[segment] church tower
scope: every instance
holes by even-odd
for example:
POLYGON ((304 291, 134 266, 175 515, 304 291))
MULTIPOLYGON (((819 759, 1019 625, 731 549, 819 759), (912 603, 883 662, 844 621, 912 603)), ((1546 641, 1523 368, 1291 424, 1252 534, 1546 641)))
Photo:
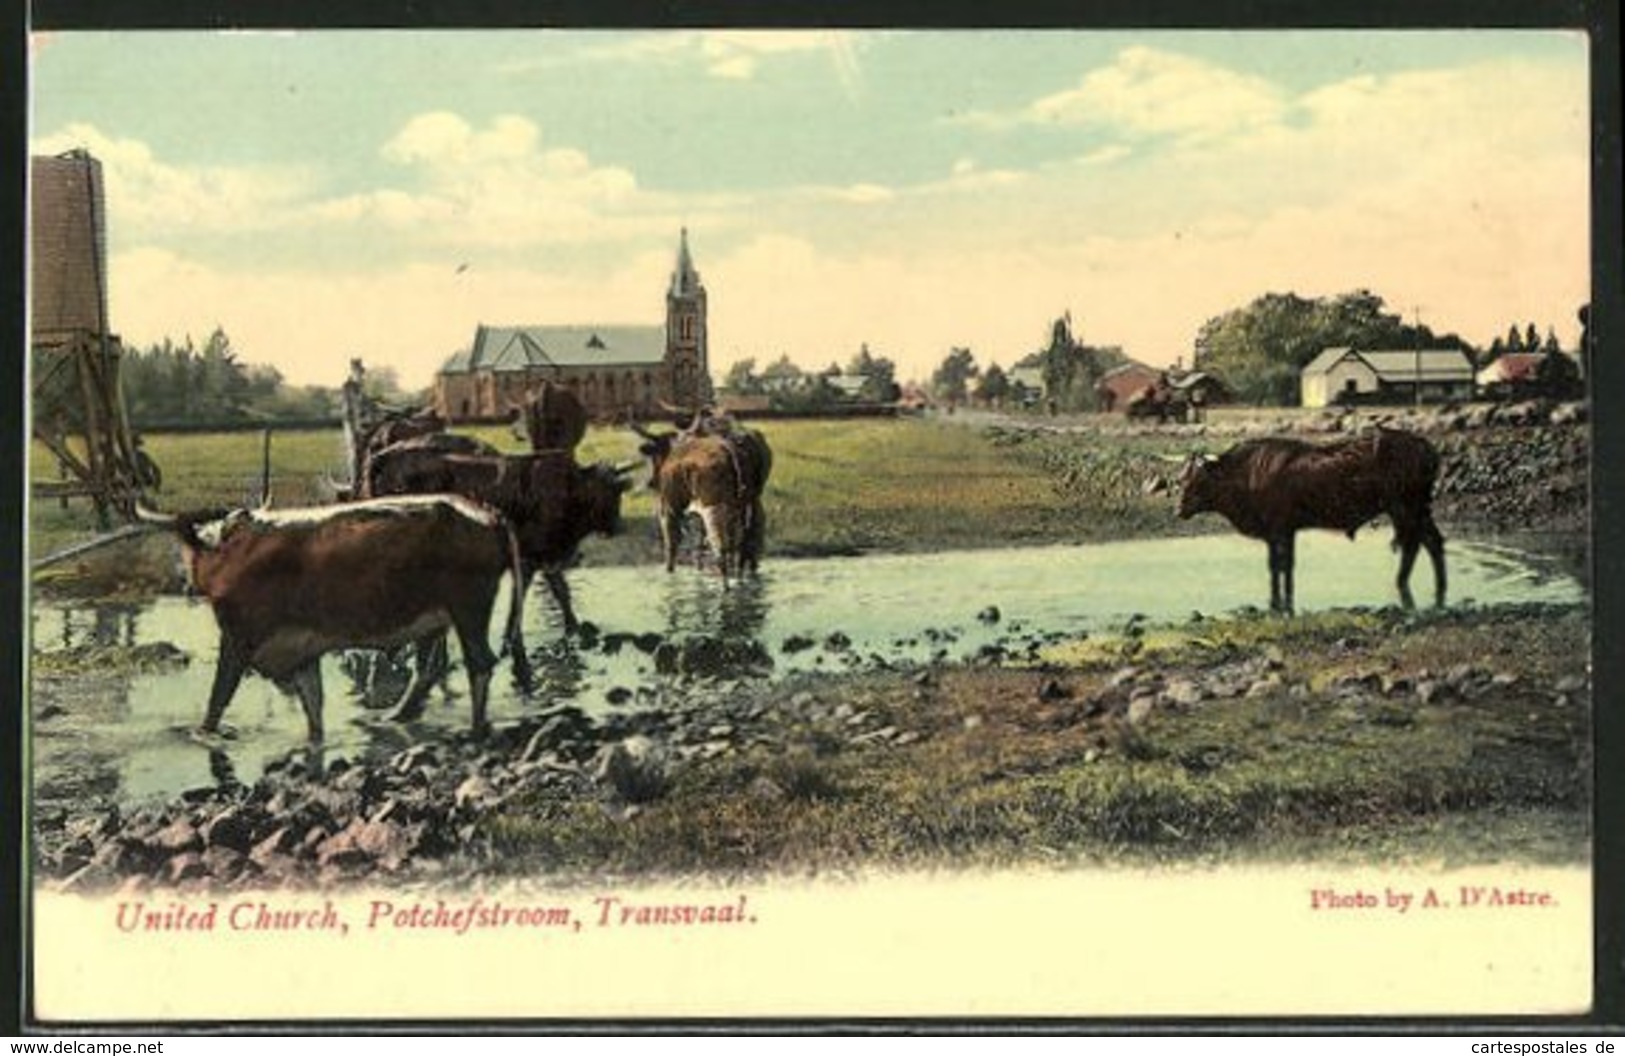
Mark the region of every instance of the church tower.
POLYGON ((671 402, 681 407, 696 408, 712 399, 712 388, 709 375, 707 325, 707 296, 699 276, 693 265, 688 244, 687 229, 683 228, 676 262, 667 296, 666 360, 670 374, 671 402))

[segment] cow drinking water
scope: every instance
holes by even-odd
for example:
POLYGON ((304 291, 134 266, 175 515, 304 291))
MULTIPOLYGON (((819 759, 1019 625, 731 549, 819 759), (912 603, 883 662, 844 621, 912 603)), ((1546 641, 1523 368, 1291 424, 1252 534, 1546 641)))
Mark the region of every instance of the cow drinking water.
POLYGON ((1432 518, 1431 501, 1441 462, 1435 448, 1426 439, 1406 431, 1381 428, 1358 437, 1321 446, 1283 437, 1247 441, 1216 457, 1191 456, 1183 470, 1178 514, 1183 520, 1204 512, 1220 513, 1241 533, 1268 543, 1272 611, 1292 611, 1295 533, 1302 528, 1323 528, 1345 532, 1352 539, 1358 529, 1384 513, 1392 521, 1401 558, 1397 584, 1403 605, 1414 606, 1408 579, 1420 548, 1427 548, 1435 573, 1436 604, 1444 604, 1446 579, 1443 537, 1432 518))
POLYGON ((650 487, 656 491, 659 522, 668 572, 674 570, 683 517, 691 511, 699 515, 725 585, 730 575, 757 570, 765 543, 766 516, 762 496, 772 465, 772 451, 761 433, 733 423, 729 418, 702 413, 683 431, 655 433, 635 424, 633 428, 644 440, 639 449, 651 465, 650 487))
POLYGON ((486 731, 488 687, 497 659, 486 639, 501 578, 513 577, 505 645, 516 659, 524 655, 519 619, 522 596, 518 544, 510 527, 497 512, 453 496, 428 496, 371 501, 322 508, 194 514, 169 517, 143 512, 144 519, 172 527, 179 534, 193 587, 210 603, 220 632, 219 657, 201 730, 214 733, 245 672, 255 671, 294 691, 302 703, 311 742, 323 739, 321 656, 343 648, 390 648, 413 642, 418 650, 417 674, 401 698, 394 717, 406 721, 421 715, 428 691, 445 673, 444 633, 456 632, 469 680, 475 731, 486 731))

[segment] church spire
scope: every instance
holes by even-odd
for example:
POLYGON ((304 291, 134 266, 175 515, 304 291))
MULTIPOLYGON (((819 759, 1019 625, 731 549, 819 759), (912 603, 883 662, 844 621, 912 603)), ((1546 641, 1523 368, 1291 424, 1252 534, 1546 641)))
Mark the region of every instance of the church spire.
POLYGON ((701 290, 700 278, 693 265, 688 243, 686 226, 681 229, 680 242, 676 266, 672 275, 670 292, 672 296, 683 297, 692 297, 701 290))

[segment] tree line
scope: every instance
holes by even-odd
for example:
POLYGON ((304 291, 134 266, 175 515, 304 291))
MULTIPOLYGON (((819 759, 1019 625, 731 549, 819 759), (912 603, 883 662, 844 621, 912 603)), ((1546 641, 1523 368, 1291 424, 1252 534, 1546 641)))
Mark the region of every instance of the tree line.
MULTIPOLYGON (((143 348, 125 349, 119 372, 127 411, 135 428, 221 426, 298 421, 338 420, 343 404, 338 386, 292 385, 274 366, 243 362, 223 329, 217 328, 199 347, 189 336, 178 342, 169 338, 143 348)), ((392 367, 370 369, 366 378, 369 394, 393 404, 417 402, 420 397, 402 392, 392 367)))
MULTIPOLYGON (((1297 405, 1302 370, 1325 349, 1343 347, 1367 350, 1455 349, 1464 353, 1476 371, 1508 353, 1538 353, 1545 356, 1538 378, 1554 378, 1552 390, 1573 391, 1578 384, 1580 365, 1561 348, 1554 331, 1549 326, 1543 338, 1534 323, 1514 324, 1487 349, 1478 349, 1455 333, 1439 333, 1388 308, 1380 296, 1363 289, 1333 297, 1309 298, 1292 293, 1271 293, 1207 321, 1197 332, 1192 349, 1193 369, 1216 374, 1240 403, 1297 405)), ((1112 369, 1129 361, 1118 347, 1088 345, 1073 334, 1069 314, 1055 321, 1048 345, 1020 359, 1008 373, 995 364, 982 370, 969 348, 952 348, 932 375, 930 387, 934 398, 951 405, 969 401, 1006 405, 1032 405, 1032 392, 1014 379, 1023 376, 1041 378, 1044 403, 1056 411, 1087 411, 1100 409, 1099 383, 1112 369)), ((1589 312, 1584 307, 1578 314, 1585 331, 1589 312)), ((1581 359, 1589 350, 1587 337, 1582 337, 1581 359)))

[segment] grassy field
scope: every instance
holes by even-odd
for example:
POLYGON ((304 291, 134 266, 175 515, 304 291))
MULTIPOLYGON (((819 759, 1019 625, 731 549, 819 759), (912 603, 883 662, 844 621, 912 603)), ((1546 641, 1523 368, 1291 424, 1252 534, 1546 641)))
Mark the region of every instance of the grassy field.
POLYGON ((628 821, 606 814, 597 803, 527 798, 487 823, 500 872, 626 875, 813 873, 861 868, 1313 860, 1466 864, 1514 860, 1560 863, 1584 860, 1589 848, 1589 716, 1584 705, 1552 695, 1551 685, 1582 670, 1589 626, 1583 612, 1461 615, 1411 621, 1391 611, 1285 621, 1265 617, 1165 634, 1126 663, 1122 641, 1078 643, 1067 660, 1033 668, 955 668, 924 681, 917 676, 873 676, 841 683, 839 700, 869 717, 869 725, 908 731, 916 740, 862 745, 797 715, 790 688, 768 708, 781 722, 751 749, 682 772, 668 793, 628 821), (1273 689, 1125 718, 1113 685, 1126 670, 1200 682, 1242 657, 1278 655, 1273 689), (1419 703, 1412 695, 1336 691, 1380 670, 1399 686, 1437 671, 1485 665, 1485 636, 1508 633, 1514 623, 1528 648, 1495 664, 1501 682, 1419 703))
MULTIPOLYGON (((769 556, 946 549, 1085 539, 1129 530, 1127 521, 1089 515, 1078 488, 1058 484, 1051 467, 1023 446, 990 444, 978 429, 925 420, 872 419, 853 421, 774 421, 760 424, 776 456, 766 495, 769 556)), ((262 440, 258 433, 150 434, 145 445, 164 471, 164 489, 155 497, 163 509, 173 511, 256 502, 261 480, 262 440)), ((280 433, 271 439, 272 502, 292 506, 332 501, 331 479, 345 477, 340 433, 336 430, 280 433)), ((40 576, 41 585, 64 587, 112 578, 138 591, 143 575, 158 575, 167 566, 161 542, 120 544, 40 576)), ((652 497, 641 474, 622 507, 627 527, 621 540, 589 540, 585 559, 612 564, 658 561, 652 497)), ((64 509, 55 501, 34 502, 30 514, 30 544, 36 558, 95 536, 89 505, 80 499, 64 509)), ((592 429, 583 445, 582 459, 622 462, 637 458, 637 437, 623 429, 592 429)), ((1139 497, 1139 481, 1125 479, 1120 490, 1132 505, 1144 507, 1144 521, 1174 526, 1165 501, 1139 497)), ((524 448, 503 426, 468 431, 504 451, 524 448)), ((37 480, 56 477, 50 455, 35 445, 31 470, 37 480)))

